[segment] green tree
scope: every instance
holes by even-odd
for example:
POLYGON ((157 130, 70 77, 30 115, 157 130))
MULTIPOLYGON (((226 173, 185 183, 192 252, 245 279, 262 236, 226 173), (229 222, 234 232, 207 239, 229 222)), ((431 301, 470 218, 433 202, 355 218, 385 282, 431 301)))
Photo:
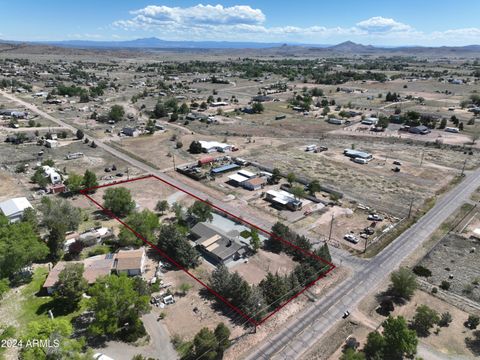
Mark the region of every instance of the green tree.
POLYGON ((300 186, 293 186, 290 191, 294 196, 297 200, 305 196, 305 190, 300 186))
POLYGON ((153 114, 156 118, 160 118, 165 117, 168 115, 168 111, 167 110, 162 102, 158 102, 155 107, 153 113, 153 114))
POLYGON ((389 123, 390 122, 388 118, 384 116, 380 116, 380 117, 377 123, 377 126, 381 128, 386 129, 388 127, 389 123))
POLYGON ((351 348, 347 348, 344 352, 340 358, 340 360, 364 360, 365 358, 365 357, 364 353, 358 352, 354 350, 356 349, 351 348))
POLYGON ((125 115, 125 111, 122 105, 113 105, 110 109, 108 116, 110 119, 116 122, 122 121, 125 115))
POLYGON ((218 343, 218 353, 220 356, 223 355, 224 351, 229 347, 231 343, 229 338, 231 333, 229 328, 223 323, 219 323, 216 327, 214 331, 214 334, 216 339, 218 343))
POLYGON ((195 336, 193 341, 194 349, 195 359, 201 357, 208 360, 215 360, 218 355, 217 350, 219 345, 217 339, 212 331, 205 327, 200 330, 195 336))
MULTIPOLYGON (((154 231, 159 228, 159 221, 158 216, 154 213, 147 209, 145 209, 141 212, 134 212, 129 215, 125 221, 129 226, 132 229, 142 236, 145 239, 150 242, 154 241, 154 231)), ((126 227, 122 227, 119 234, 119 246, 133 246, 138 247, 142 245, 143 243, 142 239, 138 238, 135 234, 126 227)))
POLYGON ((32 208, 28 208, 24 210, 21 221, 24 222, 29 223, 34 231, 37 231, 38 227, 38 218, 36 210, 32 208))
POLYGON ((129 214, 134 210, 136 205, 134 200, 133 200, 130 192, 127 188, 119 187, 113 188, 108 188, 105 192, 103 196, 104 203, 104 207, 109 210, 114 214, 119 217, 123 217, 129 214))
POLYGON ((0 279, 0 300, 2 299, 4 294, 10 289, 10 283, 8 279, 6 278, 2 279, 0 279))
POLYGON ((186 268, 192 268, 198 265, 199 253, 190 245, 186 235, 179 230, 176 224, 165 224, 161 226, 157 241, 158 246, 181 265, 186 268))
POLYGON ((48 229, 57 228, 57 229, 63 225, 65 231, 73 231, 77 230, 81 220, 81 214, 80 209, 71 205, 71 203, 63 199, 52 199, 48 197, 43 197, 39 209, 43 215, 42 224, 48 228, 48 229))
POLYGON ((262 103, 258 102, 254 102, 252 105, 252 109, 253 113, 258 114, 262 113, 264 110, 264 105, 262 103))
POLYGON ((149 134, 154 134, 156 130, 155 121, 151 119, 149 119, 146 124, 145 129, 149 134))
POLYGON ((169 122, 170 120, 170 122, 174 122, 178 120, 179 116, 177 112, 173 112, 170 116, 169 122))
POLYGON ((97 178, 95 173, 87 169, 84 174, 83 179, 83 184, 84 188, 89 189, 91 189, 89 192, 92 193, 96 191, 95 189, 92 189, 93 188, 99 185, 98 184, 97 178))
MULTIPOLYGON (((25 344, 29 341, 38 340, 51 340, 51 341, 68 338, 73 334, 73 328, 68 320, 59 318, 53 319, 44 318, 44 319, 28 323, 26 330, 22 338, 23 343, 25 344)), ((40 360, 47 359, 47 355, 44 347, 38 346, 32 346, 28 347, 24 346, 21 351, 21 358, 27 360, 40 360)))
POLYGON ((189 107, 186 103, 182 103, 182 104, 179 108, 178 112, 181 114, 188 114, 190 112, 190 108, 189 107))
POLYGON ((188 208, 187 213, 192 216, 193 216, 200 222, 206 222, 206 221, 210 222, 213 220, 212 209, 211 211, 211 206, 206 203, 202 201, 196 200, 192 206, 188 208))
POLYGON ((225 265, 221 264, 214 269, 211 274, 210 279, 210 284, 213 289, 217 292, 221 294, 227 294, 229 291, 231 285, 230 281, 231 279, 230 274, 228 269, 225 265))
POLYGON ((256 228, 252 228, 250 232, 250 246, 255 253, 257 252, 261 245, 261 241, 259 236, 258 231, 256 228))
POLYGON ((84 180, 82 176, 73 172, 69 174, 68 178, 65 182, 65 183, 68 187, 69 191, 76 193, 80 190, 82 189, 84 180))
POLYGON ((394 360, 397 359, 403 359, 404 356, 411 357, 416 353, 418 342, 417 336, 415 330, 410 330, 406 321, 401 315, 396 318, 389 317, 383 324, 383 334, 385 342, 384 354, 386 358, 394 360))
POLYGON ((272 174, 271 179, 273 183, 278 183, 282 177, 281 174, 280 170, 278 168, 274 168, 272 171, 272 174))
POLYGON ((50 256, 52 261, 56 262, 61 259, 63 255, 63 251, 65 242, 65 234, 67 229, 64 223, 59 222, 49 229, 50 231, 47 240, 47 244, 50 250, 50 256))
POLYGON ((156 205, 155 210, 159 212, 163 215, 169 208, 169 204, 167 200, 161 200, 163 201, 158 201, 156 205))
POLYGON ((193 154, 200 154, 202 151, 202 147, 199 141, 192 141, 192 142, 189 147, 189 152, 193 154))
POLYGON ((80 263, 73 264, 67 264, 64 269, 60 272, 58 280, 55 286, 54 298, 62 304, 62 307, 70 311, 76 310, 82 298, 83 293, 85 293, 88 287, 88 282, 83 278, 84 269, 84 265, 80 263))
POLYGON ((76 137, 78 140, 82 140, 84 137, 84 132, 80 129, 78 129, 76 133, 76 137))
POLYGON ((291 173, 288 173, 286 179, 287 177, 287 181, 292 187, 292 185, 296 180, 296 176, 293 172, 289 172, 291 173))
POLYGON ((364 352, 368 360, 369 359, 384 359, 383 355, 386 343, 384 338, 379 332, 375 331, 368 334, 367 340, 364 348, 364 352))
POLYGON ((94 335, 108 335, 115 336, 122 335, 123 338, 129 341, 134 341, 145 333, 140 317, 149 310, 149 296, 139 295, 135 289, 134 280, 128 277, 124 274, 118 276, 114 275, 107 276, 97 281, 91 288, 90 293, 91 297, 89 305, 89 309, 95 313, 95 318, 89 327, 89 332, 94 335))
POLYGON ((292 239, 293 235, 290 230, 287 226, 280 222, 276 222, 272 227, 271 231, 272 235, 269 238, 267 245, 270 251, 278 253, 282 251, 284 248, 283 242, 280 240, 284 240, 288 241, 292 239))
POLYGON ((5 224, 0 227, 0 279, 9 277, 26 266, 35 261, 39 261, 45 259, 49 252, 47 246, 39 237, 32 227, 31 223, 23 222, 18 222, 11 224, 5 224))
POLYGON ((271 304, 272 309, 277 307, 281 301, 290 290, 287 284, 285 277, 279 275, 278 273, 274 274, 268 272, 265 278, 259 283, 259 287, 262 291, 265 299, 268 304, 271 304))
POLYGON ((421 305, 417 307, 416 312, 413 319, 413 325, 417 332, 417 334, 425 336, 429 334, 430 329, 439 322, 440 318, 438 312, 430 308, 426 305, 421 305))
POLYGON ((406 268, 401 268, 391 274, 391 281, 390 290, 394 296, 405 299, 410 299, 417 287, 417 283, 415 275, 412 271, 406 268))
POLYGON ((310 194, 310 195, 315 196, 315 193, 319 192, 321 190, 321 186, 318 180, 313 180, 309 183, 308 188, 308 190, 310 194))
POLYGON ((44 173, 43 169, 40 167, 36 169, 34 173, 30 179, 33 183, 37 184, 40 188, 45 188, 48 184, 49 182, 47 178, 44 173))
POLYGON ((445 128, 447 124, 447 120, 446 118, 442 118, 438 128, 441 129, 445 129, 445 128))

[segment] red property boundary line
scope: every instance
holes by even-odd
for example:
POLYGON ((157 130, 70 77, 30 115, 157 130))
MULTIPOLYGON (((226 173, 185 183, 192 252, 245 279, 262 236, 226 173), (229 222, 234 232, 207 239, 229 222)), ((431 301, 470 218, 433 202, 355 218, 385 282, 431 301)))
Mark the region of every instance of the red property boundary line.
POLYGON ((315 254, 305 250, 268 231, 265 230, 256 225, 237 216, 195 195, 190 192, 163 179, 155 175, 148 175, 131 179, 118 181, 81 190, 80 193, 86 197, 98 207, 106 214, 120 223, 124 226, 145 243, 158 252, 163 257, 179 269, 184 271, 188 275, 203 286, 214 295, 248 322, 254 326, 258 326, 262 324, 288 304, 306 291, 331 272, 336 266, 332 263, 322 258, 315 254), (261 320, 257 320, 246 314, 241 310, 232 304, 221 295, 214 290, 169 256, 157 246, 147 240, 123 221, 97 201, 91 197, 88 193, 93 190, 151 178, 153 178, 190 196, 210 206, 218 211, 226 214, 230 217, 240 222, 258 230, 267 235, 299 251, 305 255, 312 257, 330 267, 327 271, 308 284, 301 290, 271 312, 261 320))

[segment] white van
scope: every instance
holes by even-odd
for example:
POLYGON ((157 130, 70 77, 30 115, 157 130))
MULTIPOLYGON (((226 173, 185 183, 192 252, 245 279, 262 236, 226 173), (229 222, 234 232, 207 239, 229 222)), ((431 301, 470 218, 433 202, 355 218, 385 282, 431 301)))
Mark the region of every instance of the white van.
POLYGON ((459 128, 453 127, 446 127, 445 130, 445 132, 458 133, 459 133, 459 128))

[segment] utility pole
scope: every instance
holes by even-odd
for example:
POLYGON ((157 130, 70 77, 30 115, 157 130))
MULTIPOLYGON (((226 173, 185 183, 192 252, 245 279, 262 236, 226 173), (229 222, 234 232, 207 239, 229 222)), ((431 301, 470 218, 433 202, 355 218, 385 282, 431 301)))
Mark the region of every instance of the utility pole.
POLYGON ((334 215, 332 214, 331 222, 330 223, 330 227, 329 234, 328 243, 330 242, 332 234, 333 225, 334 219, 334 215))
POLYGON ((425 150, 422 151, 420 166, 421 167, 423 163, 424 156, 425 150))
POLYGON ((408 217, 409 218, 410 218, 412 210, 414 199, 412 196, 409 208, 408 217))
POLYGON ((126 170, 127 176, 127 180, 129 180, 129 170, 128 166, 126 170))
POLYGON ((465 159, 462 169, 461 174, 460 176, 463 177, 464 175, 464 173, 466 165, 467 159, 465 159))
POLYGON ((175 170, 176 170, 175 159, 175 158, 174 154, 172 154, 173 168, 175 170))

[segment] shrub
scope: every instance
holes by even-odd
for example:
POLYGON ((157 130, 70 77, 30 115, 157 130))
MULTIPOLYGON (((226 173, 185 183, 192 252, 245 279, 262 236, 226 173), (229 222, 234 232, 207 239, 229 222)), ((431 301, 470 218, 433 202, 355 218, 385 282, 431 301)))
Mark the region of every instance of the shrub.
POLYGON ((433 287, 431 292, 434 294, 438 293, 438 288, 437 287, 433 287))
POLYGON ((444 281, 441 282, 440 287, 443 290, 447 290, 445 291, 449 290, 450 286, 451 286, 450 282, 444 280, 444 281))
POLYGON ((476 329, 477 327, 480 323, 480 317, 476 315, 469 315, 469 316, 465 324, 465 326, 469 328, 470 329, 476 329))
POLYGON ((446 313, 442 313, 439 322, 438 320, 438 325, 441 327, 448 327, 449 325, 452 321, 452 317, 450 313, 448 312, 444 312, 446 313))
POLYGON ((428 277, 432 276, 432 272, 427 268, 420 265, 418 265, 413 268, 413 271, 417 276, 428 277))

